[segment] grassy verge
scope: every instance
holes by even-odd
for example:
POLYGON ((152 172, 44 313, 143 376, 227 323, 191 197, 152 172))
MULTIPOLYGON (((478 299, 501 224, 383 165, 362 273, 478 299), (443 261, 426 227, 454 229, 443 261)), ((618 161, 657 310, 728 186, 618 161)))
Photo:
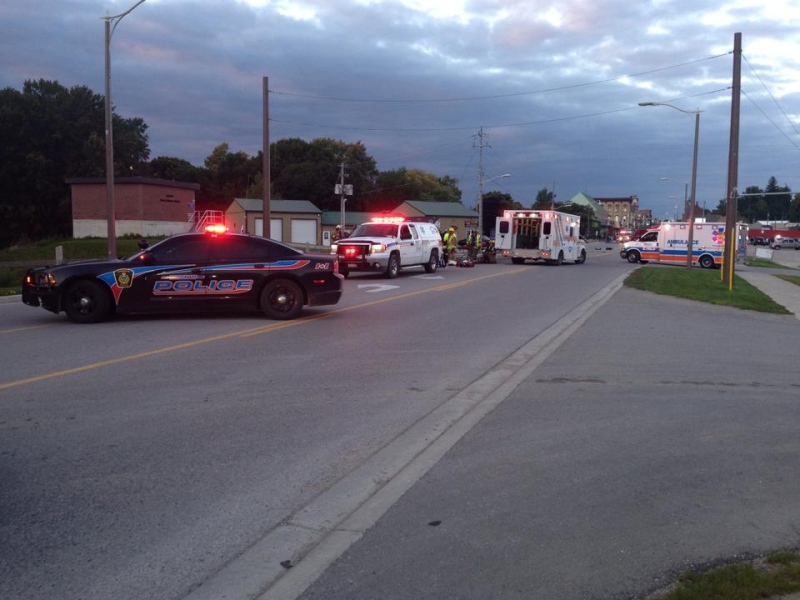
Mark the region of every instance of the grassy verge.
POLYGON ((771 260, 757 257, 747 257, 745 260, 745 265, 750 266, 758 267, 775 268, 787 268, 782 265, 778 263, 771 260))
POLYGON ((740 277, 734 276, 733 290, 728 290, 720 279, 719 270, 689 269, 651 266, 638 269, 626 278, 625 285, 630 287, 659 294, 672 296, 709 303, 768 313, 787 314, 787 310, 740 277))
MULTIPOLYGON (((17 263, 22 262, 35 263, 39 266, 47 264, 55 264, 56 247, 60 245, 63 249, 63 256, 65 260, 77 260, 99 258, 105 258, 108 254, 108 242, 106 238, 87 238, 85 239, 53 239, 0 250, 0 263, 17 263)), ((23 266, 0 266, 0 296, 21 294, 21 283, 27 267, 23 266)), ((117 238, 117 254, 121 256, 127 256, 135 253, 138 249, 138 237, 117 238)))
POLYGON ((800 554, 796 551, 780 551, 769 554, 763 559, 740 562, 719 567, 706 571, 690 571, 681 576, 678 581, 666 591, 647 596, 647 600, 756 600, 800 592, 800 554))
POLYGON ((777 275, 777 277, 790 283, 800 286, 800 276, 788 275, 777 275))

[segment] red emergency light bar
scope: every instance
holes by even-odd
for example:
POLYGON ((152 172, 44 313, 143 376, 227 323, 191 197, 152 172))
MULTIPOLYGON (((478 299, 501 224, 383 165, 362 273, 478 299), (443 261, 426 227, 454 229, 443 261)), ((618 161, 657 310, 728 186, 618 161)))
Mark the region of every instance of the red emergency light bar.
POLYGON ((370 222, 379 223, 400 223, 405 221, 405 217, 373 217, 370 222))
POLYGON ((213 224, 205 226, 205 232, 209 234, 225 234, 227 231, 227 227, 223 224, 213 224))

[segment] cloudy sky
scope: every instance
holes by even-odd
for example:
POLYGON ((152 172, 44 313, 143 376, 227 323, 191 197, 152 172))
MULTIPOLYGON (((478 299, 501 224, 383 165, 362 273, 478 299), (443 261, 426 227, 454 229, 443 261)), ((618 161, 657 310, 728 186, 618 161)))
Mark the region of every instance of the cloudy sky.
MULTIPOLYGON (((330 137, 348 142, 363 141, 381 170, 409 167, 458 178, 467 206, 477 199, 480 165, 484 170, 485 191, 500 190, 529 207, 540 188, 554 189, 559 200, 566 201, 581 191, 595 197, 635 196, 660 219, 682 212, 685 186, 691 179, 695 117, 666 106, 639 107, 643 101, 666 103, 687 111, 701 111, 696 201, 715 208, 727 189, 734 35, 742 33, 742 84, 738 187, 765 186, 770 176, 800 192, 800 0, 195 0, 147 0, 119 22, 112 39, 113 104, 122 117, 142 117, 149 127, 151 158, 174 155, 199 166, 220 142, 255 156, 262 146, 262 77, 269 77, 270 139, 330 137)), ((0 86, 21 89, 26 79, 56 80, 65 86, 86 85, 100 95, 104 90, 104 16, 124 13, 137 0, 4 0, 0 5, 0 86)))

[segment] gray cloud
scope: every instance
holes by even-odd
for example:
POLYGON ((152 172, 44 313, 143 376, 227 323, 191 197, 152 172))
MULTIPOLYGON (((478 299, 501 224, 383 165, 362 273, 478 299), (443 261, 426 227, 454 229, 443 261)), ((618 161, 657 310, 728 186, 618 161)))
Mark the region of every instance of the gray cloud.
MULTIPOLYGON (((468 15, 439 19, 395 1, 373 2, 311 0, 300 3, 313 18, 292 18, 286 3, 266 2, 262 8, 242 2, 149 0, 120 22, 112 43, 113 99, 118 114, 143 118, 148 125, 153 156, 178 156, 199 165, 219 142, 255 155, 261 147, 261 77, 270 77, 271 137, 325 137, 364 142, 381 169, 412 167, 459 178, 467 205, 477 196, 478 160, 475 136, 482 126, 491 147, 483 149, 486 177, 509 172, 513 176, 487 184, 528 205, 541 187, 555 188, 562 201, 581 191, 596 196, 636 196, 659 217, 671 216, 691 175, 694 118, 665 107, 639 108, 639 101, 670 102, 686 110, 702 110, 697 201, 713 208, 726 191, 733 36, 743 32, 744 52, 739 186, 765 185, 770 175, 797 190, 798 128, 800 91, 799 10, 789 4, 720 0, 698 3, 685 0, 657 0, 646 2, 569 0, 556 3, 526 0, 464 2, 468 15)), ((0 85, 20 89, 24 80, 46 78, 103 92, 103 15, 121 13, 134 3, 87 0, 7 0, 0 9, 0 85)))

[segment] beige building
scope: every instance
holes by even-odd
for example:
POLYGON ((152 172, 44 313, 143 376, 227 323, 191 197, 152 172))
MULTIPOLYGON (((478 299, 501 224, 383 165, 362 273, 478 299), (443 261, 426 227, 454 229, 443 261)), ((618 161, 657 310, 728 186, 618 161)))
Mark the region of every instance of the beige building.
POLYGON ((594 198, 595 201, 604 209, 608 216, 610 226, 615 229, 636 229, 641 227, 641 218, 639 212, 638 197, 634 195, 628 197, 614 198, 594 198))
MULTIPOLYGON (((308 200, 270 200, 270 238, 284 243, 320 245, 322 236, 321 217, 323 212, 308 200)), ((225 212, 225 222, 230 231, 244 232, 262 236, 264 231, 263 222, 263 199, 234 199, 225 212)))

